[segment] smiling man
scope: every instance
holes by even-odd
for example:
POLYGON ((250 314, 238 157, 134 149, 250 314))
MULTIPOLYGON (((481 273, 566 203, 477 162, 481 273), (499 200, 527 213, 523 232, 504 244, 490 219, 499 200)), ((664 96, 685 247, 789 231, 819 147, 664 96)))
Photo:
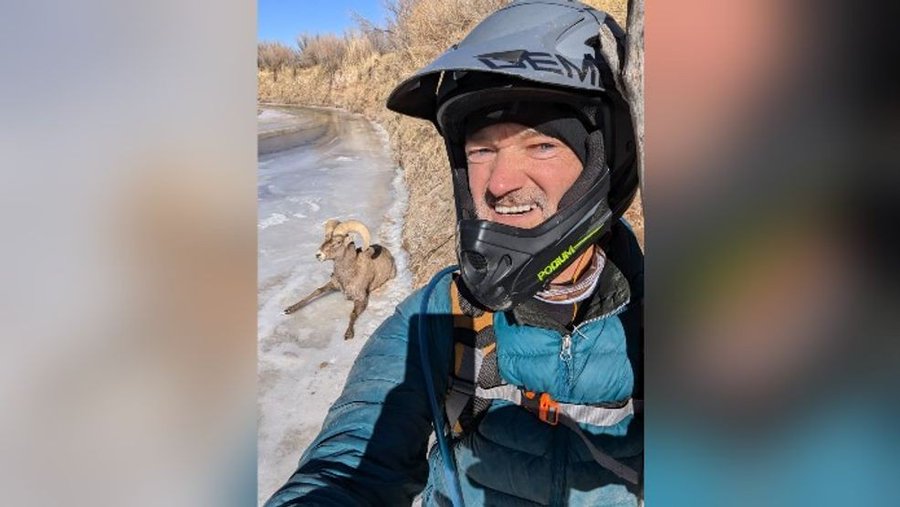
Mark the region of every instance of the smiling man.
POLYGON ((475 198, 476 211, 479 218, 520 228, 529 229, 541 224, 557 212, 560 198, 571 186, 582 170, 582 160, 561 140, 522 125, 513 123, 502 123, 482 128, 467 137, 465 147, 469 173, 469 185, 475 198))
MULTIPOLYGON (((582 173, 587 155, 586 150, 587 130, 573 110, 536 103, 511 103, 467 115, 464 150, 468 172, 468 184, 478 219, 523 229, 532 229, 545 222, 557 213, 562 198, 582 173)), ((575 263, 559 273, 554 281, 560 283, 570 282, 579 271, 580 263, 575 263)), ((589 258, 594 252, 590 244, 582 258, 589 258)))
POLYGON ((531 0, 514 2, 485 19, 465 39, 398 86, 387 100, 389 109, 432 122, 445 141, 451 168, 458 224, 457 247, 459 266, 440 271, 425 288, 411 295, 368 340, 315 441, 304 454, 297 471, 266 505, 408 505, 420 493, 424 505, 638 505, 641 499, 643 450, 641 305, 643 257, 632 232, 620 218, 634 197, 638 185, 634 136, 629 107, 617 85, 607 56, 621 52, 623 32, 608 15, 576 2, 531 0))

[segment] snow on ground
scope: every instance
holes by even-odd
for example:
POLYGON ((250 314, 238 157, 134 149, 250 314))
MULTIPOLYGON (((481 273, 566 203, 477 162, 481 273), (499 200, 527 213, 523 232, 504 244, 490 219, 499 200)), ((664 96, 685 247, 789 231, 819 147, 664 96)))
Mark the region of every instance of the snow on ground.
POLYGON ((387 135, 384 130, 359 116, 330 109, 308 108, 265 108, 258 116, 259 151, 258 164, 258 496, 261 504, 292 474, 303 451, 317 434, 331 403, 338 397, 354 359, 371 333, 394 309, 412 290, 406 254, 401 248, 402 217, 406 206, 406 190, 401 171, 390 159, 387 135), (330 218, 358 219, 369 225, 374 241, 384 245, 395 255, 399 276, 371 296, 368 307, 355 324, 356 338, 347 342, 343 338, 353 304, 338 293, 327 294, 291 316, 284 316, 281 311, 327 281, 333 267, 332 261, 318 262, 314 256, 324 236, 323 222, 330 218))

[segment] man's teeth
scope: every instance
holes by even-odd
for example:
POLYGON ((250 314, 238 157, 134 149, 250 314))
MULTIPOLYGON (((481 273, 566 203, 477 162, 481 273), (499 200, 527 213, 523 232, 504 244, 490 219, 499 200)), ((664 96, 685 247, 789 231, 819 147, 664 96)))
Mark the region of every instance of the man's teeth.
POLYGON ((519 214, 528 212, 533 209, 533 205, 527 205, 511 206, 496 206, 495 209, 496 213, 501 214, 519 214))

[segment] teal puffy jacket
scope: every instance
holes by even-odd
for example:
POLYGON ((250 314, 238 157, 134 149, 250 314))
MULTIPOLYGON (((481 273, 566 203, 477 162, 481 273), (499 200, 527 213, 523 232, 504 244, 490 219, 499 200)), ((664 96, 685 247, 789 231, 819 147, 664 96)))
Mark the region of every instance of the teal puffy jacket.
MULTIPOLYGON (((449 292, 451 276, 445 276, 433 289, 426 314, 421 316, 422 290, 411 295, 369 338, 350 372, 342 394, 329 411, 319 435, 302 456, 297 470, 267 503, 266 507, 297 505, 408 505, 421 491, 423 505, 450 505, 437 448, 427 449, 433 426, 419 352, 419 319, 426 319, 432 374, 437 393, 447 393, 453 342, 449 292)), ((641 304, 643 267, 641 251, 629 228, 617 222, 607 249, 607 260, 585 321, 571 335, 571 354, 561 355, 563 330, 524 324, 529 318, 515 313, 497 313, 494 318, 499 370, 504 381, 538 392, 547 392, 558 402, 596 404, 620 402, 630 397, 642 398, 641 304)), ((494 400, 476 429, 451 443, 466 505, 556 505, 613 506, 637 505, 641 490, 597 464, 578 435, 563 425, 550 426, 522 407, 502 400, 494 400)), ((629 467, 640 471, 643 458, 643 419, 640 413, 609 427, 579 425, 596 447, 629 467)))

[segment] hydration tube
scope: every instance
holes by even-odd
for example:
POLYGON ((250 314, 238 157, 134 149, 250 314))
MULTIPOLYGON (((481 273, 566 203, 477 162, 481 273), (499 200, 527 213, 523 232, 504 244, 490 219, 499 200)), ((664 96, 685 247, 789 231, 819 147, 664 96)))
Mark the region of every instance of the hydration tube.
POLYGON ((443 431, 443 413, 440 409, 435 390, 428 347, 427 335, 425 331, 425 317, 431 292, 439 280, 445 275, 459 269, 455 265, 443 269, 436 274, 425 288, 419 314, 418 333, 420 352, 420 356, 428 397, 432 412, 434 429, 443 464, 443 473, 446 485, 449 491, 451 502, 454 507, 464 507, 459 479, 455 467, 455 461, 450 452, 446 437, 443 431))

